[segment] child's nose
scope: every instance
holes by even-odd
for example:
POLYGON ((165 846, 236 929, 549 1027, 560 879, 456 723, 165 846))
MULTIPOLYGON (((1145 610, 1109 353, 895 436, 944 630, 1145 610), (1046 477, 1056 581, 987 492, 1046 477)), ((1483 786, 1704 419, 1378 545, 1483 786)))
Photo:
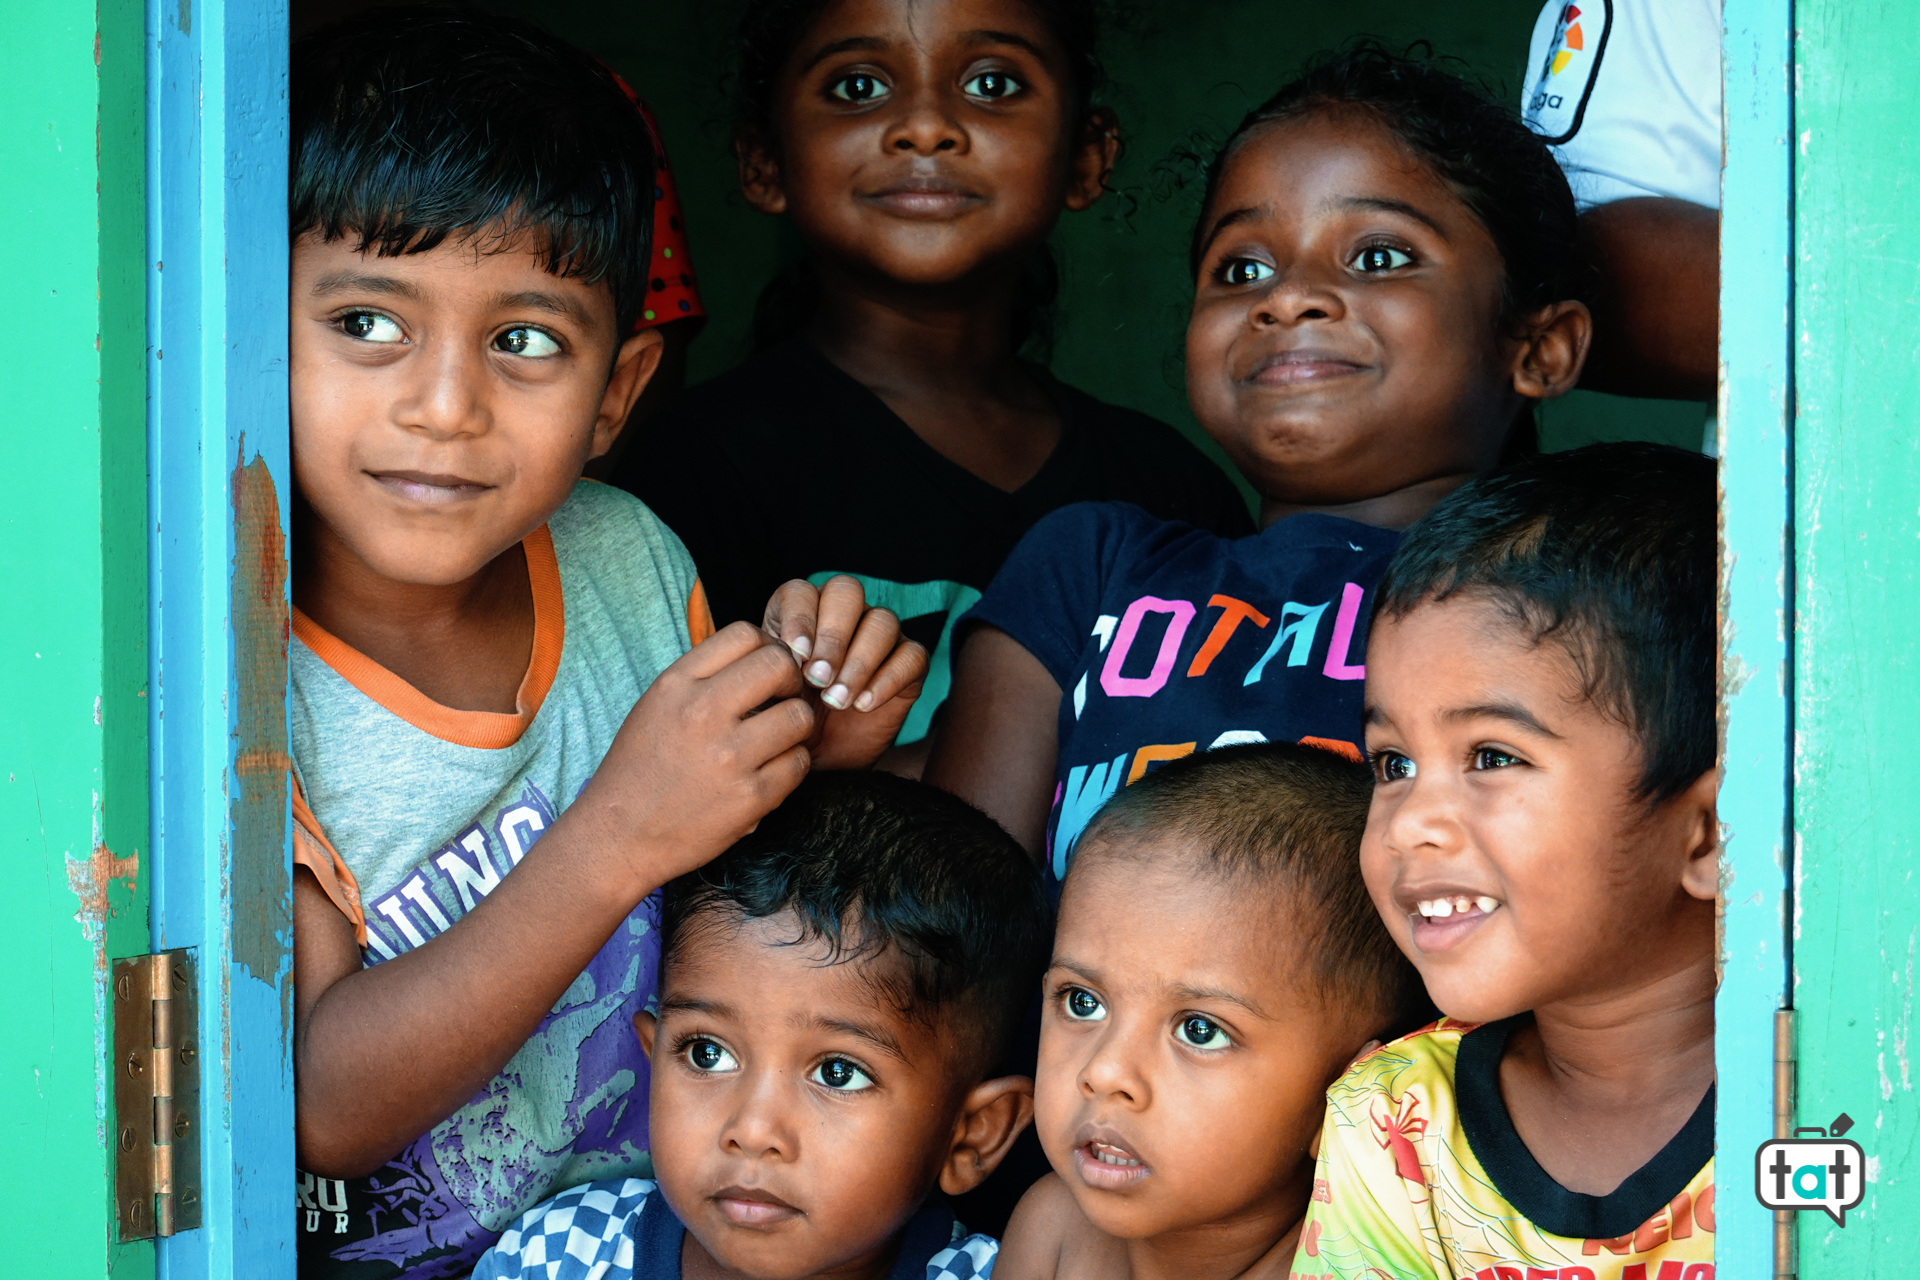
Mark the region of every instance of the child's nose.
POLYGON ((1136 1049, 1125 1036, 1111 1034, 1104 1038, 1080 1074, 1081 1092, 1091 1097, 1112 1099, 1137 1107, 1145 1106, 1151 1096, 1144 1074, 1139 1070, 1136 1049))
POLYGON ((484 384, 484 370, 455 344, 440 344, 421 353, 427 357, 412 364, 419 381, 395 407, 401 425, 421 430, 438 439, 485 433, 490 422, 479 390, 484 384))
POLYGON ((960 152, 967 150, 968 138, 965 130, 947 109, 937 93, 924 92, 913 96, 903 104, 904 109, 887 133, 884 144, 888 149, 925 155, 960 152))
POLYGON ((791 1160, 797 1153, 793 1129, 787 1122, 789 1111, 783 1103, 783 1093, 777 1080, 763 1079, 752 1084, 739 1096, 737 1105, 724 1126, 720 1139, 723 1149, 754 1159, 766 1157, 781 1160, 791 1160))
POLYGON ((1303 268, 1283 268, 1274 282, 1256 301, 1251 317, 1257 326, 1290 325, 1304 322, 1335 320, 1345 315, 1344 299, 1331 282, 1303 268))

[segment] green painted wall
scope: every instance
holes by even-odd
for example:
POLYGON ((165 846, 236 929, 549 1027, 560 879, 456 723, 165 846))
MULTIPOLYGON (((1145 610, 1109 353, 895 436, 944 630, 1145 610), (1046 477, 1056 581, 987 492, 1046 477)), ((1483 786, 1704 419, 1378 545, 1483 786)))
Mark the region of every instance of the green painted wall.
MULTIPOLYGON (((1064 277, 1053 368, 1061 377, 1100 396, 1155 414, 1202 438, 1186 406, 1180 351, 1191 288, 1184 255, 1197 212, 1199 167, 1247 110, 1270 94, 1306 56, 1358 33, 1376 34, 1397 45, 1427 39, 1515 100, 1539 0, 1484 0, 1446 5, 1414 0, 1355 0, 1338 6, 1269 0, 1135 0, 1133 20, 1104 44, 1110 83, 1103 100, 1118 111, 1127 145, 1112 194, 1086 213, 1064 217, 1054 240, 1064 277)), ((780 222, 748 209, 738 193, 731 154, 727 85, 740 0, 546 0, 537 20, 605 58, 647 97, 657 113, 680 184, 709 323, 692 352, 691 376, 695 381, 727 369, 746 355, 751 307, 762 285, 795 248, 780 222)), ((1615 438, 1650 438, 1699 447, 1706 406, 1573 393, 1543 415, 1543 441, 1551 448, 1615 438)), ((352 0, 310 0, 296 6, 296 23, 311 23, 352 0)), ((525 13, 523 6, 488 0, 503 12, 525 13)))
POLYGON ((5 1249, 11 1274, 53 1277, 152 1274, 152 1249, 112 1244, 104 972, 109 957, 147 950, 145 427, 142 9, 134 0, 41 0, 29 19, 8 23, 7 75, 0 77, 0 164, 8 197, 0 203, 0 240, 11 248, 0 286, 9 349, 0 363, 0 435, 7 441, 8 495, 0 510, 0 788, 0 898, 7 915, 0 956, 0 1202, 29 1207, 5 1249))
POLYGON ((1920 10, 1907 0, 1801 0, 1797 6, 1796 423, 1796 874, 1794 996, 1800 1035, 1798 1124, 1826 1126, 1842 1110, 1859 1122, 1852 1134, 1871 1158, 1866 1198, 1841 1230, 1817 1212, 1800 1215, 1800 1273, 1808 1278, 1911 1275, 1920 1217, 1920 1099, 1916 1099, 1915 967, 1920 940, 1920 791, 1912 767, 1913 713, 1920 704, 1920 668, 1913 638, 1920 621, 1920 412, 1920 214, 1920 145, 1910 128, 1918 115, 1913 66, 1920 53, 1920 10))

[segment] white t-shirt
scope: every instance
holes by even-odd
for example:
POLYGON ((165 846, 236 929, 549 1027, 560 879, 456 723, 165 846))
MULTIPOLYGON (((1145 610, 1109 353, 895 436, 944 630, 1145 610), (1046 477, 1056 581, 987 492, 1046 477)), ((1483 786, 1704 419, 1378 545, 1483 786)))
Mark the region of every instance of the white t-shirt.
POLYGON ((1535 23, 1521 106, 1526 124, 1550 140, 1581 208, 1644 195, 1670 197, 1719 208, 1721 156, 1721 0, 1549 0, 1535 23))

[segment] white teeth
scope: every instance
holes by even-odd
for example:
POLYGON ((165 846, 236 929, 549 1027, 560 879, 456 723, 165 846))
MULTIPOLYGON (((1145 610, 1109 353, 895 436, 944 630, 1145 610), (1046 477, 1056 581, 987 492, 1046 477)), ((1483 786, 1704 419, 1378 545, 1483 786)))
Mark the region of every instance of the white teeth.
POLYGON ((1116 1153, 1110 1148, 1106 1148, 1099 1144, 1090 1144, 1089 1149, 1097 1163, 1126 1167, 1137 1167, 1142 1163, 1138 1160, 1125 1157, 1116 1153))
POLYGON ((1501 903, 1487 894, 1476 897, 1465 895, 1454 896, 1416 901, 1416 908, 1423 917, 1430 919, 1448 919, 1457 914, 1464 915, 1477 909, 1483 914, 1491 914, 1501 903))

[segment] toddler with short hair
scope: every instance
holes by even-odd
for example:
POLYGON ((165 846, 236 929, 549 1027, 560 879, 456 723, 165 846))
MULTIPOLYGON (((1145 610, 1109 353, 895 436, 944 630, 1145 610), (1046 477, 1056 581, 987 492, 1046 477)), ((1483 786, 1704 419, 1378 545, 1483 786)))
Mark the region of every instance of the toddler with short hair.
POLYGON ((980 812, 929 785, 882 774, 811 775, 759 828, 714 862, 668 886, 662 917, 663 970, 657 1011, 635 1015, 635 1028, 652 1064, 652 1179, 610 1179, 575 1188, 528 1212, 480 1263, 475 1280, 605 1280, 721 1276, 781 1280, 827 1275, 848 1280, 958 1280, 990 1274, 998 1244, 967 1232, 931 1193, 964 1194, 995 1169, 1032 1115, 1032 1080, 1004 1072, 1007 1052, 1046 952, 1048 911, 1037 872, 1016 843, 980 812))
POLYGON ((1000 1280, 1285 1276, 1314 1187, 1313 1148, 1324 1111, 1324 1089, 1361 1052, 1421 1018, 1426 1007, 1417 976, 1396 951, 1371 908, 1355 861, 1371 791, 1365 767, 1328 751, 1293 743, 1228 747, 1168 764, 1121 792, 1092 820, 1065 883, 1051 966, 1045 974, 1035 1126, 1055 1172, 1026 1193, 1009 1227, 1000 1280))

